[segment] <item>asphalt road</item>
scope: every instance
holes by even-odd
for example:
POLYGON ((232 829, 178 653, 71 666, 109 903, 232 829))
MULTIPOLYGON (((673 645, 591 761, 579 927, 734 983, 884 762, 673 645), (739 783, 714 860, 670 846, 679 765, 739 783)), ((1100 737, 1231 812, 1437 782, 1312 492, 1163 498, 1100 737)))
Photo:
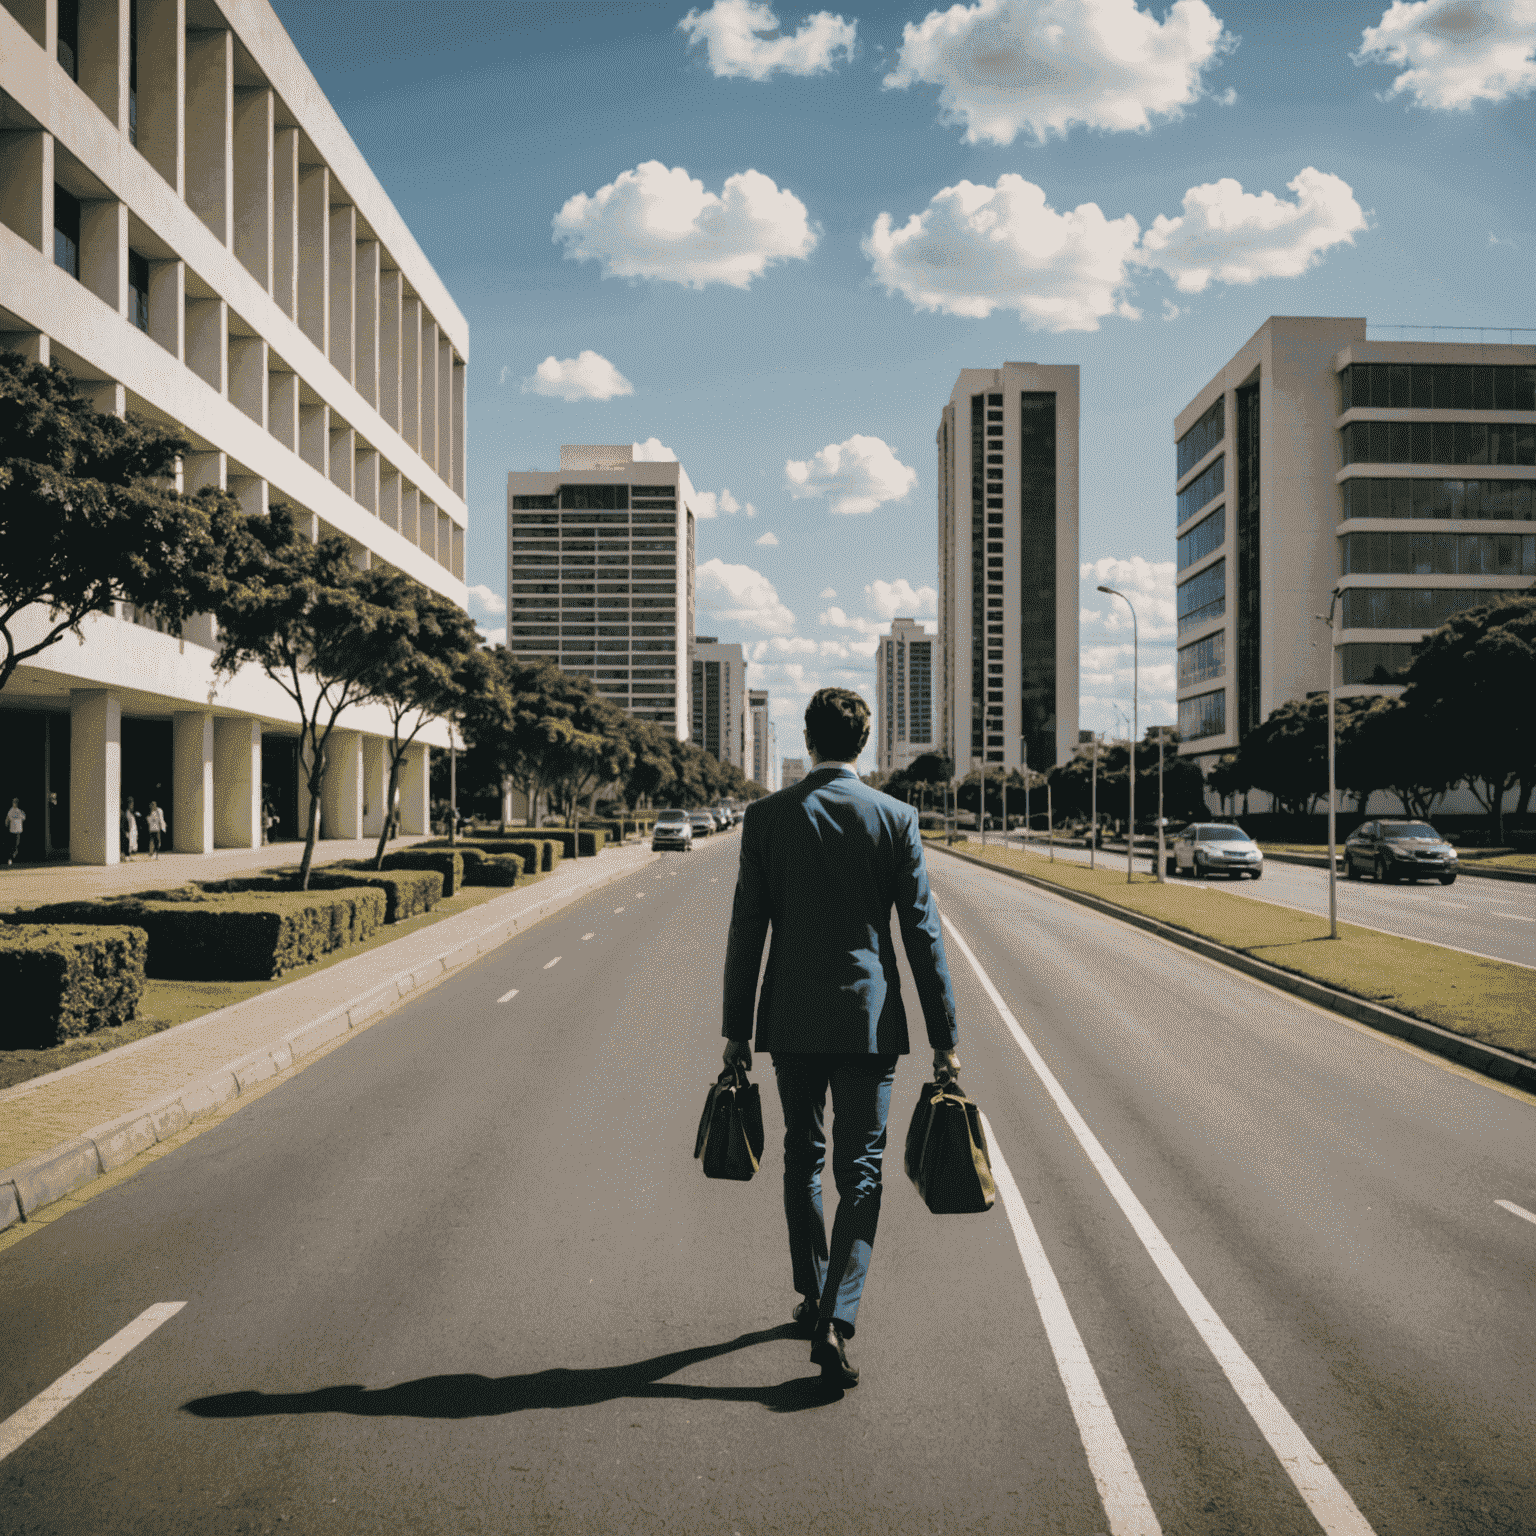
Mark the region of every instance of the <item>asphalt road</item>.
POLYGON ((720 968, 738 840, 724 835, 564 910, 133 1177, 0 1253, 0 1448, 9 1418, 158 1302, 185 1304, 0 1462, 0 1532, 13 1533, 434 1532, 928 1533, 1497 1533, 1536 1532, 1536 1332, 1536 1170, 1536 1104, 1033 888, 933 856, 960 1007, 963 1080, 989 1116, 996 1149, 1020 1195, 983 1216, 932 1218, 900 1173, 899 1148, 927 1055, 907 1057, 898 1073, 885 1209, 853 1353, 865 1380, 832 1399, 785 1325, 793 1299, 781 1228, 777 1105, 768 1062, 759 1062, 771 1151, 752 1184, 709 1183, 690 1157, 699 1107, 718 1065, 720 968), (1013 1018, 1011 1029, 961 946, 965 945, 1013 1018))
MULTIPOLYGON (((1536 966, 1536 885, 1471 877, 1460 878, 1449 888, 1435 882, 1386 886, 1369 879, 1346 881, 1341 870, 1336 881, 1339 920, 1528 966, 1536 966)), ((1293 907, 1327 917, 1327 869, 1286 863, 1266 859, 1261 881, 1216 876, 1199 884, 1203 888, 1293 907)), ((1124 872, 1124 844, 1098 851, 1099 865, 1124 872)), ((1056 858, 1087 864, 1087 849, 1056 847, 1056 858)), ((1136 866, 1139 871, 1155 870, 1155 861, 1145 857, 1138 844, 1136 866)), ((1043 858, 1048 854, 1045 840, 1037 834, 1029 846, 1043 858)), ((1020 835, 1014 832, 1008 842, 1019 847, 1020 835)), ((1186 876, 1180 883, 1196 884, 1186 876)))

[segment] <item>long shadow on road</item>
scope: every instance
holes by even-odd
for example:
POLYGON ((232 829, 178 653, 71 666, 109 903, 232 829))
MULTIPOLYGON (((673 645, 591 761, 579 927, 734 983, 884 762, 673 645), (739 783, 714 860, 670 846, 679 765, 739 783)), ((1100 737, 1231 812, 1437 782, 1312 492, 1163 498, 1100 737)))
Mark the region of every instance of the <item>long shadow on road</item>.
POLYGON ((697 1363, 761 1343, 800 1336, 788 1325, 741 1335, 724 1343, 677 1351, 626 1365, 585 1369, 556 1368, 498 1379, 470 1373, 427 1377, 378 1389, 346 1384, 293 1393, 233 1392, 195 1399, 183 1405, 183 1411, 206 1419, 313 1413, 342 1413, 369 1416, 463 1419, 533 1410, 582 1407, 622 1398, 639 1398, 755 1402, 773 1412, 788 1413, 823 1405, 841 1393, 824 1385, 819 1375, 794 1378, 774 1385, 731 1387, 674 1384, 662 1379, 697 1363))

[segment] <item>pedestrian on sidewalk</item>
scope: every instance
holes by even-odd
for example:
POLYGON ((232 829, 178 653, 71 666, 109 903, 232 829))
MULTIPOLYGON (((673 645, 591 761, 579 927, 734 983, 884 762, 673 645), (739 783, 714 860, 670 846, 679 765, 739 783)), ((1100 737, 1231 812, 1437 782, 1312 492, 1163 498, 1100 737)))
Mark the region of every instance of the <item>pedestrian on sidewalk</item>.
POLYGON ((125 860, 131 860, 138 850, 138 828, 133 798, 129 797, 125 803, 122 815, 121 831, 122 843, 122 855, 125 860))
POLYGON ((149 851, 152 860, 158 859, 161 840, 167 829, 164 813, 152 799, 146 818, 146 830, 148 835, 149 851))
POLYGON ((10 807, 6 815, 6 829, 13 841, 7 866, 12 866, 19 855, 26 814, 20 807, 19 798, 13 797, 10 807))
POLYGON ((847 1353, 871 1257, 881 1202, 882 1161, 896 1060, 911 1049, 889 919, 894 904, 939 1078, 950 1081, 959 1072, 955 1000, 914 809, 863 784, 852 765, 869 738, 870 710, 858 693, 833 687, 816 692, 805 711, 805 743, 814 768, 801 782, 753 803, 745 812, 724 977, 723 1027, 726 1065, 749 1068, 755 1011, 757 1049, 771 1054, 785 1123, 783 1195, 794 1287, 802 1296, 791 1317, 812 1340, 811 1358, 831 1385, 850 1388, 860 1378, 847 1353), (833 1172, 839 1199, 829 1250, 823 1214, 824 1110, 829 1089, 833 1108, 833 1172), (760 997, 757 988, 763 946, 771 924, 772 939, 760 997))

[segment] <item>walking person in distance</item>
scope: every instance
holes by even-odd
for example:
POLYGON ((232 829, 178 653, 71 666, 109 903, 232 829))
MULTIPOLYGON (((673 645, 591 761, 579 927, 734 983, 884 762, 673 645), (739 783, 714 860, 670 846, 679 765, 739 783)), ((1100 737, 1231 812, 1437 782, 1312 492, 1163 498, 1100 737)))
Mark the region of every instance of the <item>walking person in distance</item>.
POLYGON ((138 850, 138 833, 137 816, 134 809, 134 799, 130 796, 126 801, 122 812, 121 823, 122 857, 126 860, 131 860, 138 850))
POLYGON ((803 1298, 791 1315, 812 1340, 811 1358, 831 1384, 850 1388, 860 1379, 847 1354, 876 1236, 891 1089, 898 1057, 911 1049, 889 922, 894 905, 939 1077, 953 1078, 959 1071, 955 1001, 914 809, 863 784, 852 766, 869 736, 870 710, 857 693, 833 687, 816 692, 805 711, 805 743, 814 767, 800 783, 750 804, 743 821, 739 869, 725 964, 723 1018, 726 1065, 749 1067, 755 1015, 757 1049, 771 1054, 785 1123, 784 1200, 794 1287, 803 1298), (839 1198, 829 1248, 823 1214, 824 1112, 829 1090, 833 1109, 833 1172, 839 1198), (771 924, 772 939, 760 997, 756 994, 762 950, 771 924))
POLYGON ((6 830, 13 840, 7 865, 13 865, 20 851, 26 814, 20 807, 19 798, 13 797, 10 808, 6 814, 6 830))
POLYGON ((148 837, 150 858, 153 860, 158 858, 162 838, 167 830, 164 813, 155 800, 151 800, 146 818, 146 830, 148 837))

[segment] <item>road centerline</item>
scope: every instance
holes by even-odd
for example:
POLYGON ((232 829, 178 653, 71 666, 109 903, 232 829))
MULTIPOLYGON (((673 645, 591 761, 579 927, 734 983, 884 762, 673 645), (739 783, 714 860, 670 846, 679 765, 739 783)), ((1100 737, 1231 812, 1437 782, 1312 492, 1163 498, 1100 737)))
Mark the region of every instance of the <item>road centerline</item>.
POLYGON ((515 998, 518 994, 518 989, 514 988, 501 995, 497 1000, 497 1004, 504 1004, 515 998))
POLYGON ((950 918, 943 916, 943 925, 965 956, 992 1003, 1127 1220, 1318 1523, 1329 1536, 1375 1536, 1371 1526, 1236 1339, 1217 1314, 1062 1087, 950 918))
POLYGON ((185 1301, 155 1303, 78 1364, 0 1424, 0 1462, 61 1412, 93 1382, 145 1340, 185 1306, 185 1301))
POLYGON ((556 956, 546 963, 542 969, 548 970, 559 964, 562 957, 556 956))
POLYGON ((1495 1204, 1509 1212, 1536 1225, 1536 1214, 1510 1201, 1502 1199, 1496 1199, 1495 1204))

